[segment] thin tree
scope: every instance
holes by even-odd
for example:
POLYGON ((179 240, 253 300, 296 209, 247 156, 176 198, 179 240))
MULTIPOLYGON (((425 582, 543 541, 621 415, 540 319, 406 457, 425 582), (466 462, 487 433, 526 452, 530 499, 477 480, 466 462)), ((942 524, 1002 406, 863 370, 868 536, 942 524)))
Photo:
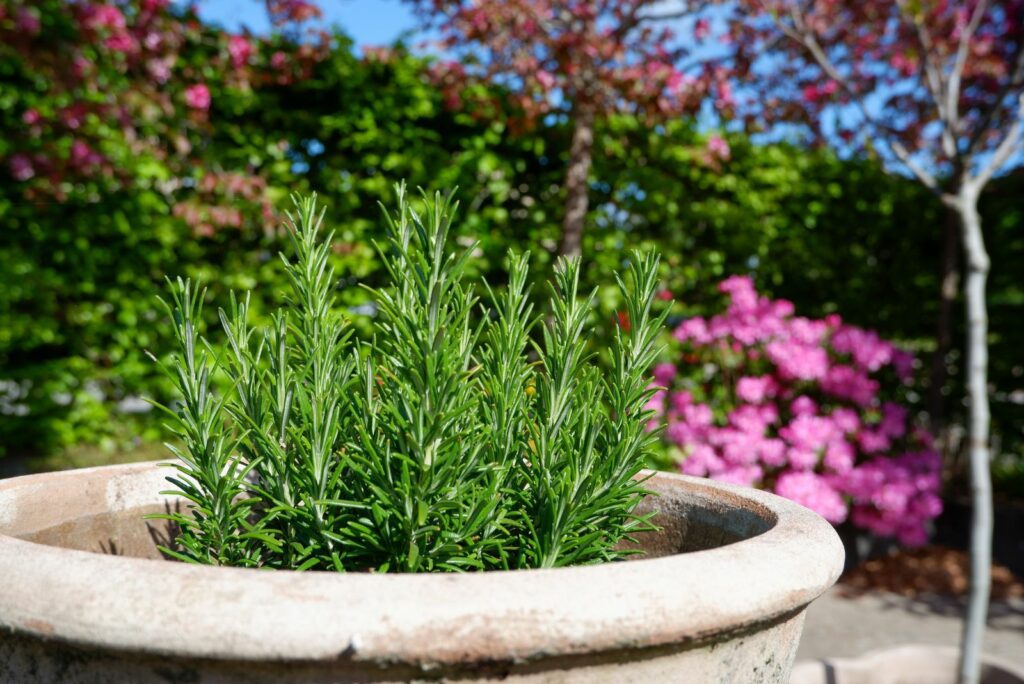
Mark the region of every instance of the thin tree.
POLYGON ((565 113, 571 125, 572 136, 565 178, 565 207, 560 248, 562 255, 580 255, 588 207, 588 178, 593 160, 595 127, 601 117, 620 111, 646 114, 650 122, 698 110, 708 93, 715 93, 718 107, 728 109, 733 103, 727 72, 717 61, 708 18, 700 15, 709 3, 692 0, 669 2, 662 0, 408 0, 440 35, 442 48, 461 57, 460 64, 445 64, 445 82, 453 88, 452 98, 458 98, 468 84, 481 79, 496 83, 508 91, 517 114, 529 121, 553 113, 565 113), (675 28, 687 35, 677 37, 675 28))
POLYGON ((1020 0, 812 0, 744 0, 744 21, 735 25, 740 60, 753 62, 758 84, 765 96, 751 116, 756 121, 803 120, 820 139, 844 146, 874 149, 932 191, 956 218, 965 259, 967 386, 970 410, 968 447, 974 508, 971 547, 970 593, 963 634, 959 680, 967 684, 979 681, 981 644, 990 590, 992 515, 990 472, 990 420, 988 382, 988 320, 985 290, 991 264, 978 209, 979 195, 994 175, 1020 163, 1024 120, 1024 3, 1020 0))

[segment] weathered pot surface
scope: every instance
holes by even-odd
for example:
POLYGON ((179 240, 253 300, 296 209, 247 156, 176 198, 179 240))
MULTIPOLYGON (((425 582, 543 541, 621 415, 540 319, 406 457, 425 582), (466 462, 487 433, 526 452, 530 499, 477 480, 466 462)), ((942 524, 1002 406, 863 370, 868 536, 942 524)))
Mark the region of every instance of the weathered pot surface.
MULTIPOLYGON (((797 663, 789 684, 955 684, 958 680, 959 650, 952 647, 913 644, 871 652, 856 658, 838 658, 821 661, 797 663)), ((982 668, 980 684, 1024 684, 1024 668, 987 656, 982 658, 982 668)))
POLYGON ((170 533, 165 525, 140 516, 183 504, 158 492, 167 489, 166 469, 147 463, 27 476, 0 482, 0 682, 403 682, 407 681, 628 682, 787 682, 808 605, 834 582, 844 563, 841 543, 830 525, 811 511, 768 493, 678 475, 659 473, 646 483, 656 494, 641 505, 656 510, 661 531, 642 536, 643 559, 568 569, 454 574, 387 575, 273 571, 204 567, 160 560, 155 546, 170 533))

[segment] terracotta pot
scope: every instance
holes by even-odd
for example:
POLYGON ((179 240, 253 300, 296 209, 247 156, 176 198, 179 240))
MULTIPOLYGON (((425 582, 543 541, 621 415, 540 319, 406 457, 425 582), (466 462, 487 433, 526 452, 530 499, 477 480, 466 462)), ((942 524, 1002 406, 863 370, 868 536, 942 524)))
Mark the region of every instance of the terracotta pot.
MULTIPOLYGON (((956 648, 930 645, 907 645, 894 648, 871 652, 861 657, 844 659, 839 658, 816 662, 798 663, 793 672, 790 684, 956 684, 958 677, 959 652, 956 648)), ((988 656, 982 658, 982 670, 980 684, 1024 684, 1024 669, 988 656)))
POLYGON ((151 463, 105 467, 0 480, 0 682, 402 682, 406 681, 625 682, 787 682, 808 605, 834 582, 843 564, 843 549, 832 527, 811 511, 768 493, 670 474, 657 474, 648 485, 661 496, 647 498, 643 506, 656 509, 662 530, 642 537, 645 559, 578 568, 466 574, 374 575, 213 568, 159 560, 154 540, 167 537, 168 528, 140 516, 183 504, 160 495, 168 470, 151 463))

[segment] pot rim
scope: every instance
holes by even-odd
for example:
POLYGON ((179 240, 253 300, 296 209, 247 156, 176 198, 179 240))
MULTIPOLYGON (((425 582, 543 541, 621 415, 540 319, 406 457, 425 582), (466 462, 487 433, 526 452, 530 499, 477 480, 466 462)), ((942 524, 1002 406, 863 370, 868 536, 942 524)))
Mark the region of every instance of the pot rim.
MULTIPOLYGON (((648 559, 564 568, 452 574, 388 574, 274 571, 203 566, 110 555, 44 545, 0 535, 0 628, 30 638, 42 638, 115 651, 210 659, 313 662, 356 660, 425 666, 485 661, 522 661, 537 658, 703 642, 738 633, 797 614, 835 582, 843 566, 843 547, 833 528, 821 517, 800 505, 766 492, 679 474, 658 472, 648 481, 664 495, 678 491, 752 511, 775 524, 761 534, 716 548, 648 559)), ((22 487, 28 494, 87 475, 115 478, 162 478, 168 470, 150 462, 31 475, 0 481, 0 501, 22 487)), ((129 494, 123 508, 142 505, 129 494)), ((147 503, 168 501, 154 492, 147 503)), ((12 514, 0 509, 0 525, 12 514)))

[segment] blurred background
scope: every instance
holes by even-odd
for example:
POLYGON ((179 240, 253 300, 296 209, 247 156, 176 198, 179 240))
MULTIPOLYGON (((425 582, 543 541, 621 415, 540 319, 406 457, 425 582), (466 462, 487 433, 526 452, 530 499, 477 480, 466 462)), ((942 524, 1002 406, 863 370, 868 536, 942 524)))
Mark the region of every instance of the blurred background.
MULTIPOLYGON (((685 392, 724 426, 743 397, 734 363, 679 326, 730 314, 721 282, 743 275, 766 301, 789 302, 796 316, 867 333, 886 343, 884 367, 902 364, 897 375, 878 376, 867 401, 851 400, 864 426, 880 424, 883 400, 904 410, 898 437, 910 432, 941 461, 934 487, 944 510, 917 511, 923 536, 885 526, 840 483, 841 471, 820 470, 845 501, 835 518, 851 549, 851 588, 882 588, 907 596, 963 593, 968 519, 962 265, 956 217, 872 132, 875 118, 919 143, 915 159, 940 180, 958 172, 955 161, 926 151, 935 138, 930 119, 899 83, 916 69, 912 49, 881 60, 903 77, 870 81, 869 111, 858 114, 842 83, 810 68, 788 72, 790 52, 763 52, 764 28, 736 3, 467 2, 376 0, 203 0, 195 6, 156 0, 0 0, 0 474, 164 458, 161 424, 146 400, 171 401, 168 384, 146 353, 164 357, 172 341, 156 300, 166 275, 195 277, 209 286, 211 325, 230 290, 252 290, 258 313, 277 303, 286 283, 275 254, 287 244, 281 221, 291 193, 319 192, 335 235, 338 294, 358 329, 368 331, 374 308, 362 286, 378 284, 381 274, 372 241, 381 234, 379 202, 389 203, 395 181, 432 190, 458 187, 457 242, 474 250, 473 269, 500 284, 507 250, 529 250, 538 285, 559 253, 582 254, 587 285, 598 289, 596 352, 623 321, 612 277, 635 248, 663 254, 663 295, 656 306, 670 308, 660 384, 677 387, 658 405, 667 426, 679 421, 665 403, 685 392)), ((978 200, 992 267, 988 284, 991 409, 998 601, 1022 596, 1024 512, 1024 176, 1019 152, 1003 163, 978 200)), ((695 452, 693 432, 664 437, 654 465, 676 470, 695 452)), ((764 462, 745 475, 723 475, 778 490, 777 472, 764 462)), ((857 465, 888 454, 851 440, 857 465)), ((836 364, 855 351, 833 344, 829 353, 836 364)), ((817 404, 843 403, 826 389, 817 404)), ((724 474, 705 464, 696 474, 724 474)))

